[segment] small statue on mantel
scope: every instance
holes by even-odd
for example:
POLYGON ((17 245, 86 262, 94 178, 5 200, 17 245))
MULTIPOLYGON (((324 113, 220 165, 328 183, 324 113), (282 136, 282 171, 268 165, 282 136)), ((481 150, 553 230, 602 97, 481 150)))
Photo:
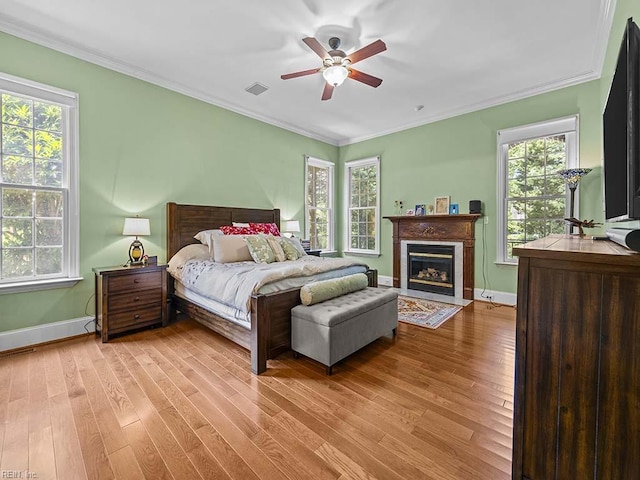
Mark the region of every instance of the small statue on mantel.
POLYGON ((583 228, 593 228, 598 226, 602 226, 602 223, 596 223, 593 219, 589 220, 580 220, 572 217, 570 218, 565 218, 564 220, 571 224, 571 231, 573 231, 573 226, 577 226, 579 230, 579 236, 583 237, 585 234, 583 228))

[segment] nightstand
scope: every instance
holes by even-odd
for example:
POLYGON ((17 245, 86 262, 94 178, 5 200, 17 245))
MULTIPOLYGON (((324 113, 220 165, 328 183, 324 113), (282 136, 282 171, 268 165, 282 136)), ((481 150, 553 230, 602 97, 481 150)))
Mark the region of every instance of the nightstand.
POLYGON ((166 325, 168 319, 167 304, 166 265, 149 265, 147 266, 122 266, 94 268, 95 278, 96 320, 96 332, 101 331, 102 342, 106 342, 114 335, 124 333, 144 327, 158 325, 166 325))
POLYGON ((309 255, 316 256, 320 257, 321 255, 321 250, 306 250, 305 252, 309 255))

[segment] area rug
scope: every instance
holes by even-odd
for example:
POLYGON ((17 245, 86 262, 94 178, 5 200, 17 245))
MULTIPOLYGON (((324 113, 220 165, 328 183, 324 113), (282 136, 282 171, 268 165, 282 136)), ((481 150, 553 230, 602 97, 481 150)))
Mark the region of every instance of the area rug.
POLYGON ((398 298, 398 320, 404 322, 432 329, 436 329, 463 308, 461 306, 451 305, 429 300, 409 297, 400 295, 398 298))

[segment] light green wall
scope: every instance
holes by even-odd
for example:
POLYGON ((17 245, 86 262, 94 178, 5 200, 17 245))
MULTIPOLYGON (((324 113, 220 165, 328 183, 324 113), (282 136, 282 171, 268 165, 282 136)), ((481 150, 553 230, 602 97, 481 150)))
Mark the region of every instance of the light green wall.
MULTIPOLYGON (((308 154, 334 161, 338 160, 338 148, 231 112, 16 38, 0 33, 1 70, 5 73, 80 93, 80 240, 81 274, 85 279, 73 288, 30 293, 0 295, 0 331, 4 331, 85 316, 85 306, 93 293, 94 284, 92 267, 120 264, 126 260, 130 239, 121 236, 124 217, 136 214, 150 218, 152 235, 142 239, 147 253, 165 261, 165 202, 172 202, 270 208, 280 208, 282 219, 297 218, 303 220, 304 155, 308 154)), ((91 299, 86 313, 93 315, 94 307, 91 299)))
MULTIPOLYGON (((478 199, 483 201, 483 211, 490 222, 485 226, 480 220, 476 225, 476 248, 475 281, 477 289, 483 287, 482 268, 483 236, 486 236, 487 288, 505 292, 516 292, 516 267, 495 265, 496 255, 497 130, 575 114, 580 114, 580 164, 590 168, 599 165, 599 83, 595 81, 422 126, 340 148, 340 163, 376 154, 381 154, 381 212, 383 216, 394 214, 394 200, 402 200, 407 209, 419 203, 433 204, 436 196, 450 195, 451 203, 459 203, 460 213, 467 213, 469 200, 478 199)), ((603 217, 596 206, 601 205, 599 172, 592 172, 580 187, 582 215, 594 218, 603 217)), ((381 257, 367 261, 383 275, 392 276, 392 230, 390 221, 383 220, 381 227, 381 257)))
MULTIPOLYGON (((489 289, 515 293, 516 268, 496 266, 496 130, 578 113, 580 117, 580 164, 594 169, 579 185, 581 217, 602 221, 601 167, 601 112, 608 91, 625 21, 630 15, 640 19, 640 4, 635 0, 618 0, 601 81, 596 81, 438 122, 341 148, 315 141, 207 104, 1 33, 0 46, 3 72, 80 93, 81 273, 86 279, 73 288, 21 294, 0 295, 0 331, 82 317, 93 290, 92 267, 116 264, 125 261, 129 240, 120 235, 124 216, 138 213, 151 219, 152 235, 143 239, 148 253, 164 259, 165 237, 164 204, 168 201, 259 207, 281 207, 283 219, 303 217, 303 154, 339 162, 339 186, 345 161, 381 154, 382 184, 382 215, 393 215, 393 200, 404 200, 405 206, 432 202, 435 196, 448 195, 466 213, 469 199, 482 199, 489 222, 485 230, 489 289)), ((382 257, 366 260, 383 275, 391 275, 391 225, 383 220, 381 235, 382 257)), ((476 225, 476 287, 482 287, 482 265, 483 225, 476 225)), ((86 311, 93 315, 93 301, 86 311)))
MULTIPOLYGON (((627 18, 633 16, 640 21, 640 3, 635 0, 618 0, 601 79, 476 112, 340 148, 340 171, 346 161, 380 154, 381 158, 381 210, 383 216, 394 214, 393 200, 403 200, 406 209, 418 203, 432 203, 435 196, 450 195, 452 203, 459 203, 461 213, 468 212, 468 200, 477 199, 483 200, 483 210, 490 220, 485 232, 481 221, 476 226, 476 288, 483 288, 482 261, 483 245, 486 245, 487 277, 487 289, 516 293, 516 267, 498 265, 494 263, 496 259, 497 157, 497 130, 533 123, 579 113, 579 161, 581 166, 593 168, 591 173, 583 178, 579 187, 580 217, 603 222, 602 185, 602 142, 601 119, 627 18)), ((392 276, 392 232, 390 222, 383 220, 381 227, 381 257, 366 260, 383 275, 392 276)), ((590 230, 595 234, 601 233, 603 228, 590 230)))

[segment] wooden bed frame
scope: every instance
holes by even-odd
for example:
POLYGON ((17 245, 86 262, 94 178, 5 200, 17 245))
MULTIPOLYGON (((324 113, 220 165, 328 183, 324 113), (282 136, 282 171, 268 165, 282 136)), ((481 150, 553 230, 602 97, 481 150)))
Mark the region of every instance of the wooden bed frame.
MULTIPOLYGON (((218 333, 249 350, 251 354, 251 369, 253 373, 259 374, 265 371, 267 361, 290 349, 291 327, 290 310, 300 303, 300 288, 268 294, 251 295, 251 330, 247 329, 216 315, 189 301, 175 296, 173 279, 169 274, 167 283, 170 302, 171 318, 175 318, 176 310, 183 312, 218 333)), ((274 223, 280 225, 280 209, 274 210, 178 204, 172 202, 167 204, 167 261, 184 246, 199 243, 194 237, 199 231, 218 228, 223 225, 230 225, 234 222, 274 223)))

